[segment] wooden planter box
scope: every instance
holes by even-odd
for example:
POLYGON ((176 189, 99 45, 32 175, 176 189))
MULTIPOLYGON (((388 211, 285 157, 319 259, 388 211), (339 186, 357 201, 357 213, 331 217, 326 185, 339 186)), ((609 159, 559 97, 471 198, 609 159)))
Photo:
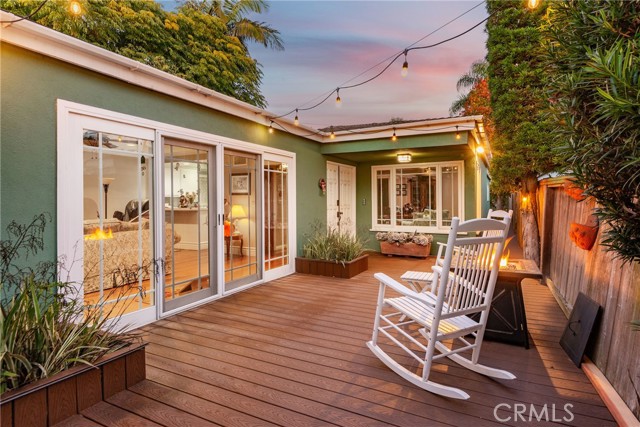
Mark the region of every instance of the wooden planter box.
POLYGON ((358 274, 367 270, 368 268, 368 255, 364 255, 344 264, 330 261, 302 258, 296 258, 296 272, 301 273, 343 278, 351 278, 358 274))
POLYGON ((0 427, 52 426, 117 393, 130 387, 146 378, 145 363, 145 344, 135 344, 105 356, 94 364, 95 367, 79 365, 48 378, 34 382, 18 389, 7 392, 0 396, 0 427))
POLYGON ((386 241, 380 241, 381 253, 391 256, 392 255, 408 256, 417 257, 425 257, 429 256, 431 248, 431 244, 424 246, 413 243, 403 243, 399 245, 394 244, 386 241))

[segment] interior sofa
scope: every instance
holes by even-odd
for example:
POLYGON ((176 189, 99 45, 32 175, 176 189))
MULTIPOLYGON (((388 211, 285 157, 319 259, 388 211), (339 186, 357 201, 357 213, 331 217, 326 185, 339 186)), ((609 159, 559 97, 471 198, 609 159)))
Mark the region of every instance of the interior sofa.
MULTIPOLYGON (((103 264, 104 280, 103 289, 107 290, 118 286, 137 283, 141 276, 143 280, 148 280, 154 271, 164 269, 164 274, 170 273, 172 268, 172 240, 171 227, 167 225, 164 244, 165 250, 163 264, 157 260, 161 257, 153 257, 152 231, 149 227, 149 221, 145 219, 139 221, 124 221, 114 218, 103 221, 103 231, 113 236, 102 240, 95 240, 86 238, 100 228, 99 220, 88 220, 84 221, 84 288, 85 293, 98 291, 100 282, 100 245, 103 244, 103 264), (139 245, 139 235, 143 244, 139 245)), ((176 233, 173 237, 173 243, 180 242, 180 236, 176 233)))

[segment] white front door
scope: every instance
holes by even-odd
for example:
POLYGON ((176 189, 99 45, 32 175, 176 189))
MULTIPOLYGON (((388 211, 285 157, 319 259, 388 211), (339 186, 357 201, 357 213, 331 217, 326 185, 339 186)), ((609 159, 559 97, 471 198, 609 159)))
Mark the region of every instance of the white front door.
POLYGON ((328 228, 334 228, 355 236, 356 226, 356 217, 355 188, 356 180, 355 175, 356 167, 331 162, 327 162, 327 224, 328 228))

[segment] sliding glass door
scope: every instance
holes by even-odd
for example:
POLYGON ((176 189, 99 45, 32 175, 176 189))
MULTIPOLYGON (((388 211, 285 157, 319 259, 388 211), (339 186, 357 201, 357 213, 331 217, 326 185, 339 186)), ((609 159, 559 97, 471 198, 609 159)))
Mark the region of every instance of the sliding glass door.
POLYGON ((217 294, 216 278, 214 256, 215 246, 209 243, 214 241, 215 223, 214 204, 210 203, 215 200, 211 192, 215 188, 214 157, 214 148, 165 138, 164 143, 164 267, 163 312, 169 311, 217 294))
POLYGON ((260 260, 262 257, 259 230, 258 226, 261 222, 261 204, 257 201, 261 200, 261 186, 259 170, 259 159, 257 155, 249 153, 229 150, 224 151, 224 206, 223 210, 224 222, 223 232, 224 274, 225 292, 233 291, 245 285, 255 282, 261 278, 260 260))

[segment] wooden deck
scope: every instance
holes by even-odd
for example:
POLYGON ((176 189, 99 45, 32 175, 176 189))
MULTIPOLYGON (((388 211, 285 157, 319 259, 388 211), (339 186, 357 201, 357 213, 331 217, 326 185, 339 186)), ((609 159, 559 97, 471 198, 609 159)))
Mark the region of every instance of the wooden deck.
POLYGON ((389 370, 367 349, 365 342, 370 339, 378 285, 373 278, 374 272, 383 271, 398 279, 405 270, 425 268, 427 262, 415 259, 371 256, 369 271, 349 280, 295 274, 154 323, 144 329, 147 346, 147 380, 83 412, 83 416, 70 419, 64 425, 261 426, 265 425, 294 426, 456 426, 537 425, 614 426, 615 422, 584 374, 572 364, 558 344, 566 320, 547 288, 535 282, 524 283, 525 302, 532 342, 531 350, 490 341, 484 344, 481 362, 509 370, 519 378, 512 381, 490 379, 447 362, 436 365, 432 380, 462 388, 472 396, 468 401, 453 400, 431 394, 406 382, 389 370), (523 419, 514 420, 514 407, 526 408, 523 419), (550 422, 536 421, 536 415, 543 412, 545 405, 550 422), (503 404, 496 413, 503 423, 494 417, 494 407, 503 404), (529 422, 531 404, 536 412, 529 422), (564 410, 567 404, 572 416, 564 410))

